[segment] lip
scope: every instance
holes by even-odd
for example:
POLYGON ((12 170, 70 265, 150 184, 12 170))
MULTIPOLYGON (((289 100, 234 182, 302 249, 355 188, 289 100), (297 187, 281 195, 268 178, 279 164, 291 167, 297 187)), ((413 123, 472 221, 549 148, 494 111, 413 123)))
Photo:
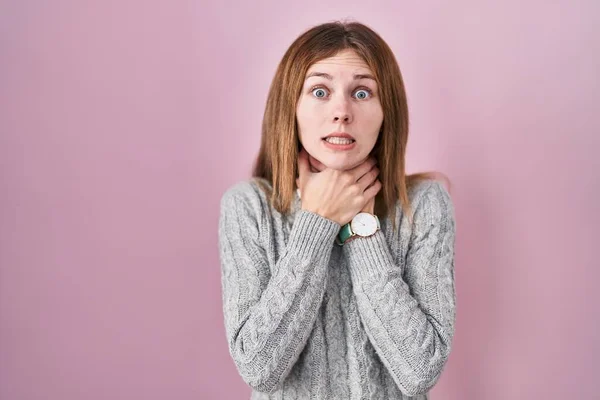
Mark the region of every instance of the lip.
POLYGON ((331 133, 321 139, 325 139, 331 137, 337 137, 351 139, 355 141, 356 141, 354 137, 347 133, 343 132, 333 132, 331 133))

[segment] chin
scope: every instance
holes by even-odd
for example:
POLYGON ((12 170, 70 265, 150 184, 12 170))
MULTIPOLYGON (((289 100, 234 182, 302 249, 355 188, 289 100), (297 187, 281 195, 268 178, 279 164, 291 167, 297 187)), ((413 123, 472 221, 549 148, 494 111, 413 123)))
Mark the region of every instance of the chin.
POLYGON ((353 168, 356 164, 352 158, 340 157, 333 156, 325 161, 320 161, 330 169, 343 170, 347 170, 353 168))

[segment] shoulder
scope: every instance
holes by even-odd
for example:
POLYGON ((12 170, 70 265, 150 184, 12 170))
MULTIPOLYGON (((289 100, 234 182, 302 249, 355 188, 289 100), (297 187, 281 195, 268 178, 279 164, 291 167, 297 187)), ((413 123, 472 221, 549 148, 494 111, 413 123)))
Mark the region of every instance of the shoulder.
POLYGON ((253 178, 237 182, 228 187, 223 193, 221 197, 221 203, 235 201, 259 201, 262 199, 267 197, 263 188, 269 189, 272 187, 267 180, 260 178, 253 178))
POLYGON ((270 190, 271 186, 267 180, 260 178, 252 178, 237 182, 228 187, 223 193, 220 202, 221 213, 236 211, 240 211, 244 214, 252 214, 257 215, 261 213, 268 204, 268 196, 265 191, 270 190))
POLYGON ((434 199, 443 202, 451 202, 451 197, 448 189, 441 181, 433 179, 424 179, 411 186, 408 190, 408 194, 411 204, 415 208, 420 202, 434 199))
POLYGON ((408 193, 416 223, 425 223, 426 225, 443 222, 444 223, 454 225, 455 213, 453 202, 449 191, 443 182, 433 179, 426 179, 417 183, 408 190, 408 193))

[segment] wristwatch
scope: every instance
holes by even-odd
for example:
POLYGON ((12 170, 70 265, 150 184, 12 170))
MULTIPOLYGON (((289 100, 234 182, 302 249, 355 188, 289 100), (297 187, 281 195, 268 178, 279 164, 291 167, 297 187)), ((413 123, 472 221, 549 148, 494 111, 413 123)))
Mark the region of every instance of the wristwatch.
POLYGON ((376 215, 365 212, 360 212, 348 223, 342 226, 338 235, 336 238, 336 243, 341 246, 350 239, 356 237, 368 237, 374 235, 380 228, 380 223, 379 219, 376 215))

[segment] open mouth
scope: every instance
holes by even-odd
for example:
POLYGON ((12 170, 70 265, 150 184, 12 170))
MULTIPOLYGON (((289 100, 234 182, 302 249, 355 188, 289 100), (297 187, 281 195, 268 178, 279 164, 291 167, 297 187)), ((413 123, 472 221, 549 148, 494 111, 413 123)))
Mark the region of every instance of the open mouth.
POLYGON ((353 139, 346 138, 332 137, 329 137, 321 139, 329 143, 333 144, 342 145, 346 145, 354 143, 356 141, 353 139))

